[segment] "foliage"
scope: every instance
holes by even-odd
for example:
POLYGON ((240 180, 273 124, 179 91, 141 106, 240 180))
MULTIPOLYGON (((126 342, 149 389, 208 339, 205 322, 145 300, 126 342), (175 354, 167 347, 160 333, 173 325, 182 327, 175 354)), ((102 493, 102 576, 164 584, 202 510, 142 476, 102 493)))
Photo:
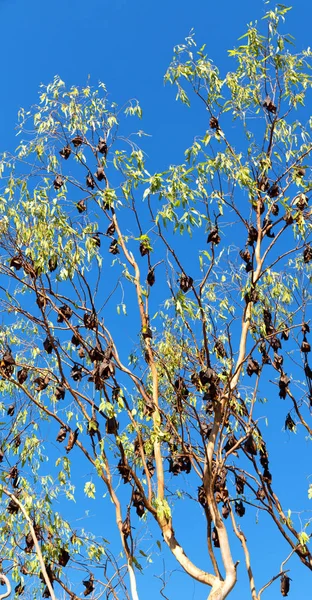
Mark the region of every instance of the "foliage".
POLYGON ((161 173, 150 173, 136 136, 121 134, 124 116, 142 118, 142 111, 136 100, 121 108, 110 102, 104 86, 67 89, 59 77, 41 90, 38 106, 19 114, 20 143, 15 155, 3 154, 0 165, 3 184, 0 197, 1 255, 1 382, 2 403, 0 532, 4 572, 16 582, 16 594, 43 591, 43 596, 78 598, 77 594, 138 599, 136 576, 142 557, 153 560, 134 530, 140 518, 152 531, 159 552, 166 552, 159 541, 160 533, 175 559, 189 576, 211 587, 209 599, 225 599, 237 583, 237 564, 232 556, 231 528, 243 547, 252 600, 259 600, 263 590, 281 576, 284 593, 289 582, 283 563, 273 579, 254 584, 252 562, 245 536, 236 523, 247 510, 265 512, 288 545, 291 556, 312 570, 309 512, 296 519, 286 511, 275 487, 263 418, 270 403, 280 404, 288 433, 311 436, 310 411, 312 400, 308 309, 312 259, 310 193, 311 122, 300 122, 300 112, 311 95, 310 50, 294 54, 291 36, 281 33, 287 8, 280 5, 265 16, 265 26, 251 23, 239 46, 229 53, 235 65, 223 78, 202 47, 198 51, 193 33, 177 48, 164 79, 177 87, 177 98, 190 107, 192 96, 209 114, 209 125, 185 153, 185 161, 161 173), (182 498, 184 515, 196 508, 207 528, 208 566, 204 571, 189 559, 179 543, 172 504, 182 498), (88 505, 95 500, 116 523, 115 553, 103 532, 76 529, 65 501, 83 500, 88 505))

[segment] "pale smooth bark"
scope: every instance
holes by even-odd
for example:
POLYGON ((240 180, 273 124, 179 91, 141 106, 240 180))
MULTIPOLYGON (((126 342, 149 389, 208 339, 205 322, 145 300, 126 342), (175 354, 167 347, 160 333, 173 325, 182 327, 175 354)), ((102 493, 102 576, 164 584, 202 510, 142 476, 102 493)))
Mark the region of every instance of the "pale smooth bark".
POLYGON ((139 600, 139 598, 137 590, 136 580, 134 572, 134 570, 130 561, 129 559, 128 562, 128 570, 130 582, 130 587, 132 600, 139 600))
POLYGON ((218 578, 214 575, 206 572, 202 570, 192 563, 185 553, 181 545, 177 541, 172 529, 169 525, 161 526, 165 542, 168 546, 178 562, 182 567, 191 577, 200 582, 207 585, 212 586, 216 585, 216 583, 220 583, 218 578))
MULTIPOLYGON (((4 493, 12 499, 13 499, 20 509, 28 523, 30 531, 34 544, 37 556, 41 569, 44 581, 49 591, 52 600, 57 600, 51 583, 48 575, 46 569, 43 557, 41 551, 39 543, 34 529, 32 521, 27 512, 25 508, 15 495, 10 492, 6 489, 2 488, 3 493, 4 493)), ((3 599, 7 596, 2 596, 3 599)))
POLYGON ((11 593, 11 584, 7 576, 2 573, 0 575, 0 580, 7 586, 7 590, 5 593, 1 594, 0 595, 0 600, 4 600, 4 599, 9 597, 11 593))

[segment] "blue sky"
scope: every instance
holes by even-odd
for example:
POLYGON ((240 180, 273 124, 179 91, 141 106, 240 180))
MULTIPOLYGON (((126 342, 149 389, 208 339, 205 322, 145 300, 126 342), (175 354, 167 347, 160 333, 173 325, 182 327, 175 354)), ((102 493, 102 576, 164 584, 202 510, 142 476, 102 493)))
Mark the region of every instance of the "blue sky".
MULTIPOLYGON (((187 110, 173 101, 175 92, 163 83, 163 75, 171 59, 173 46, 182 41, 193 27, 199 44, 206 43, 208 53, 225 71, 228 66, 227 49, 234 45, 238 37, 244 33, 246 24, 256 18, 261 18, 267 7, 262 0, 240 0, 236 2, 221 0, 217 3, 201 0, 160 0, 156 2, 149 0, 90 0, 87 4, 81 0, 56 0, 52 2, 12 0, 0 0, 0 38, 2 89, 0 123, 1 147, 13 147, 15 142, 13 134, 17 111, 20 106, 27 106, 36 101, 39 82, 48 83, 56 73, 68 84, 85 84, 89 75, 94 85, 100 80, 105 82, 112 98, 120 104, 132 97, 137 97, 141 102, 144 112, 144 129, 152 135, 153 160, 160 151, 165 165, 180 158, 181 152, 190 142, 196 133, 196 114, 186 116, 187 110)), ((290 20, 292 32, 297 40, 298 48, 309 45, 309 4, 304 0, 295 0, 290 20)))
MULTIPOLYGON (((261 0, 220 0, 216 3, 202 0, 110 0, 55 0, 49 3, 42 0, 0 0, 0 43, 2 90, 0 102, 0 150, 13 149, 17 144, 14 131, 18 109, 22 106, 26 108, 37 100, 39 83, 48 83, 56 73, 68 84, 84 85, 89 77, 91 84, 96 85, 99 80, 104 81, 112 99, 121 105, 130 97, 138 98, 143 109, 143 129, 153 137, 146 139, 145 148, 150 158, 152 169, 158 170, 183 160, 183 154, 197 133, 202 132, 205 114, 202 109, 191 111, 175 102, 175 91, 163 83, 163 76, 171 59, 173 46, 182 41, 193 27, 199 44, 206 43, 207 54, 219 65, 221 72, 230 68, 226 50, 235 45, 238 37, 244 33, 246 24, 264 14, 267 5, 261 0)), ((311 44, 311 28, 312 6, 305 0, 293 0, 294 6, 286 26, 295 37, 298 50, 311 44)), ((260 525, 255 530, 258 539, 248 539, 255 552, 258 546, 262 558, 257 559, 255 570, 262 584, 268 578, 261 573, 271 565, 266 574, 269 578, 276 573, 274 558, 277 548, 267 540, 271 530, 260 525)), ((170 600, 189 598, 204 599, 206 590, 183 577, 174 580, 178 586, 168 587, 170 600)), ((298 559, 291 562, 293 583, 291 597, 295 598, 307 588, 309 573, 301 568, 298 559)), ((290 434, 285 434, 281 453, 290 459, 290 469, 294 468, 298 454, 306 456, 311 451, 306 441, 294 440, 291 460, 287 447, 290 443, 290 434)), ((196 519, 186 522, 182 540, 196 560, 195 538, 204 535, 196 519)), ((149 593, 149 600, 159 597, 159 585, 151 583, 145 575, 145 582, 139 581, 139 590, 149 593)), ((307 487, 307 482, 301 479, 300 465, 297 465, 297 478, 290 496, 295 504, 297 486, 307 487)), ((276 598, 277 584, 263 595, 265 600, 276 598)), ((231 597, 235 600, 243 597, 237 590, 231 597)), ((244 525, 248 529, 248 519, 256 519, 247 515, 244 525)), ((206 563, 206 557, 200 557, 202 568, 206 563)), ((277 452, 274 461, 281 460, 277 452)), ((176 507, 177 517, 180 509, 176 507)))

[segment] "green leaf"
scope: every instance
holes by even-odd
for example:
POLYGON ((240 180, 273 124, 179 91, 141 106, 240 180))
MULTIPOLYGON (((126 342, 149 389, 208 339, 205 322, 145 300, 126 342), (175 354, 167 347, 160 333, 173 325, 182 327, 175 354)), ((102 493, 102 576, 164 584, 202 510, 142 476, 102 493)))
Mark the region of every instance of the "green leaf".
POLYGON ((95 486, 93 482, 89 481, 90 482, 86 482, 84 488, 84 493, 85 493, 87 497, 94 499, 95 499, 95 490, 96 490, 95 486))

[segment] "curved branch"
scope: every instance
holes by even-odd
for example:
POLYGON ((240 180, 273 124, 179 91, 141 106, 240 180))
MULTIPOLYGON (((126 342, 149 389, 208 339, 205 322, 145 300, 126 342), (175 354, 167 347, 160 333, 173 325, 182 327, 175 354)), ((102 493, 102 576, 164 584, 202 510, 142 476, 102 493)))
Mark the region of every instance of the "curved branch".
POLYGON ((4 600, 6 598, 10 596, 11 592, 11 584, 7 576, 2 573, 0 573, 0 578, 1 582, 7 586, 7 590, 5 593, 1 594, 0 595, 0 600, 4 600))
POLYGON ((187 573, 193 578, 197 581, 206 585, 215 586, 220 583, 220 580, 214 575, 206 572, 195 566, 190 560, 185 553, 183 549, 177 541, 171 526, 166 523, 164 524, 160 523, 164 539, 169 548, 176 559, 185 571, 187 573))
POLYGON ((253 600, 259 600, 258 596, 257 598, 255 583, 250 561, 250 556, 245 537, 242 531, 239 530, 236 523, 232 508, 231 509, 230 514, 234 531, 241 543, 244 551, 246 567, 248 575, 250 586, 251 595, 253 600))
MULTIPOLYGON (((36 535, 31 518, 29 516, 25 508, 15 495, 5 488, 2 488, 2 492, 12 499, 18 506, 23 514, 28 523, 30 531, 34 544, 37 556, 41 569, 42 574, 46 585, 49 591, 52 600, 57 600, 50 580, 48 575, 43 557, 41 551, 37 536, 36 535)), ((3 599, 7 596, 2 596, 3 599)))

